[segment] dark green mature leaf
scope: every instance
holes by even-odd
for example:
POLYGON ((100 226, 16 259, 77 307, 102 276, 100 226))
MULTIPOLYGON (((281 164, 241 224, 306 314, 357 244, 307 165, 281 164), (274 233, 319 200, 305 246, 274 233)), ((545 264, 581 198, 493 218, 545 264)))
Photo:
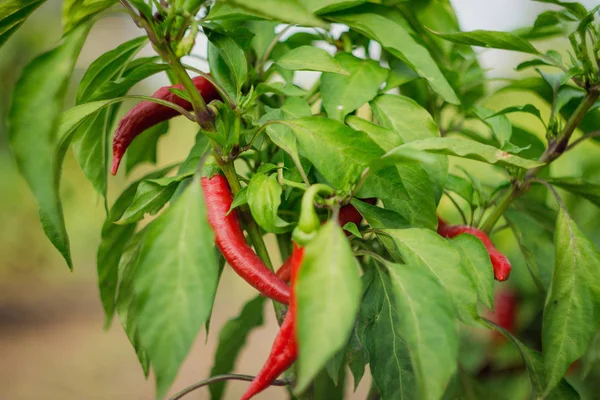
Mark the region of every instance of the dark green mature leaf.
POLYGON ((534 54, 540 54, 528 41, 524 39, 507 32, 476 30, 477 31, 450 33, 431 32, 444 39, 455 43, 490 48, 509 50, 534 54))
POLYGON ((47 0, 4 0, 0 5, 0 48, 8 39, 22 24, 28 17, 35 10, 47 0))
POLYGON ((466 270, 477 292, 479 300, 491 309, 493 309, 494 295, 494 278, 493 269, 488 252, 481 241, 472 235, 464 234, 456 237, 450 240, 450 244, 458 251, 461 257, 461 264, 466 270))
POLYGON ((293 129, 297 136, 302 152, 328 181, 335 187, 339 189, 345 189, 350 184, 356 182, 365 168, 375 159, 383 155, 383 150, 363 132, 355 131, 340 122, 324 117, 309 117, 281 122, 293 129))
POLYGON ((341 52, 336 54, 335 59, 341 64, 343 68, 350 72, 350 76, 333 73, 323 73, 321 77, 321 94, 324 107, 329 117, 342 121, 344 121, 345 116, 374 98, 377 94, 382 83, 386 80, 388 73, 386 69, 382 67, 374 60, 366 60, 358 58, 350 53, 341 52))
MULTIPOLYGON (((414 229, 407 229, 383 230, 395 243, 400 253, 400 259, 409 264, 428 270, 431 274, 448 293, 452 299, 456 311, 463 321, 469 323, 477 318, 477 290, 469 275, 469 268, 462 263, 460 254, 453 246, 435 232, 428 229, 414 229)), ((388 250, 394 255, 394 249, 388 250)), ((397 251, 395 257, 398 257, 397 251)))
POLYGON ((350 72, 337 60, 326 51, 320 48, 311 46, 300 46, 291 50, 279 58, 276 62, 279 67, 290 70, 319 71, 345 75, 349 76, 350 72))
POLYGON ((240 91, 246 80, 248 73, 248 67, 244 52, 234 39, 229 36, 222 35, 212 31, 209 31, 207 36, 212 45, 216 48, 230 71, 236 88, 236 93, 240 91))
POLYGON ((526 346, 514 336, 504 329, 497 325, 487 321, 491 325, 515 344, 519 351, 526 366, 532 390, 535 394, 537 398, 542 398, 550 400, 578 400, 580 397, 576 390, 564 379, 561 379, 558 386, 549 393, 544 395, 545 382, 544 369, 542 354, 526 346))
POLYGON ((346 345, 351 334, 360 302, 361 288, 357 262, 352 253, 351 247, 342 230, 335 221, 329 221, 319 231, 314 239, 306 246, 303 263, 296 282, 297 294, 297 331, 299 351, 298 364, 298 379, 295 389, 298 393, 303 392, 325 365, 329 359, 346 345))
POLYGON ((101 241, 97 253, 97 264, 98 284, 100 292, 100 296, 105 312, 105 325, 107 329, 110 324, 115 310, 119 263, 128 242, 133 236, 135 232, 136 224, 119 225, 114 223, 122 216, 133 200, 139 185, 143 180, 160 178, 170 171, 174 166, 172 165, 151 173, 136 181, 127 187, 116 200, 110 210, 102 227, 101 241))
POLYGON ((247 195, 248 204, 253 217, 260 226, 268 232, 281 233, 290 230, 290 224, 280 218, 277 213, 281 202, 282 189, 277 179, 277 174, 268 175, 264 173, 257 173, 252 178, 248 186, 247 195))
POLYGON ((104 100, 108 98, 96 96, 96 91, 104 84, 115 79, 119 78, 124 69, 134 55, 149 42, 147 36, 143 36, 128 41, 120 45, 114 49, 102 55, 90 64, 81 80, 77 90, 76 100, 76 104, 79 104, 95 100, 104 100))
POLYGON ((89 19, 96 14, 118 3, 118 0, 65 0, 63 3, 63 16, 62 20, 64 33, 68 33, 89 19))
POLYGON ((377 41, 388 51, 398 58, 404 61, 415 71, 428 82, 431 88, 449 103, 458 104, 459 101, 454 91, 425 47, 416 42, 404 26, 387 17, 384 12, 378 13, 377 10, 366 7, 358 12, 351 10, 326 16, 333 21, 342 23, 372 39, 377 41))
MULTIPOLYGON (((370 104, 374 114, 382 125, 395 131, 402 139, 404 143, 422 139, 440 136, 439 130, 430 114, 413 100, 405 96, 393 95, 380 95, 374 100, 370 104)), ((440 199, 442 194, 444 185, 447 177, 448 163, 447 157, 441 156, 437 156, 434 163, 422 165, 433 184, 433 189, 435 194, 436 202, 440 199)), ((388 152, 392 148, 383 148, 388 152)))
POLYGON ((145 180, 138 185, 135 197, 129 206, 123 213, 118 222, 120 224, 130 224, 139 221, 147 214, 154 215, 160 211, 163 207, 172 197, 180 183, 185 179, 193 175, 193 171, 189 173, 172 177, 152 179, 145 180))
POLYGON ((427 270, 423 269, 420 263, 415 264, 411 259, 406 265, 388 263, 381 267, 373 268, 371 272, 374 276, 366 291, 361 310, 361 319, 367 321, 360 335, 368 352, 374 381, 381 394, 383 399, 439 399, 457 367, 458 345, 458 331, 453 308, 446 292, 427 270))
MULTIPOLYGON (((241 351, 245 346, 247 338, 252 330, 263 325, 263 313, 265 297, 261 296, 257 296, 246 304, 238 316, 230 320, 224 325, 219 334, 219 343, 215 355, 214 362, 210 375, 213 376, 230 373, 233 369, 238 356, 241 351)), ((217 382, 209 386, 212 400, 220 400, 225 390, 226 382, 217 382)))
POLYGON ((581 231, 565 211, 561 209, 558 217, 555 234, 556 262, 550 286, 545 303, 542 333, 543 361, 546 378, 544 393, 548 393, 558 384, 570 365, 584 354, 594 335, 600 326, 600 275, 597 270, 600 260, 600 252, 595 246, 581 231))
POLYGON ((368 362, 368 353, 359 338, 358 324, 355 324, 346 352, 346 361, 354 379, 354 392, 357 388, 364 375, 365 367, 368 362))
POLYGON ((23 71, 14 91, 8 118, 8 139, 20 171, 27 181, 38 203, 41 223, 47 236, 65 259, 69 267, 72 268, 69 240, 65 225, 59 191, 60 172, 66 148, 62 142, 63 137, 58 133, 60 115, 67 86, 77 58, 90 27, 82 26, 65 37, 61 45, 33 60, 23 71))
POLYGON ((315 16, 309 11, 297 0, 221 0, 217 4, 224 2, 238 7, 243 10, 246 10, 254 14, 265 18, 292 24, 297 24, 307 26, 313 26, 325 28, 326 24, 321 20, 315 16))
POLYGON ((159 138, 167 133, 169 129, 169 123, 167 120, 148 129, 138 136, 130 145, 127 149, 126 162, 126 172, 129 173, 138 165, 145 162, 156 164, 157 160, 157 146, 159 138))
POLYGON ((578 196, 584 197, 595 205, 600 207, 600 184, 581 178, 575 178, 566 177, 562 178, 546 178, 546 181, 552 184, 568 191, 578 196))
POLYGON ((407 143, 389 152, 388 155, 393 155, 394 151, 405 151, 410 149, 449 155, 481 161, 490 164, 496 164, 504 166, 513 166, 525 169, 535 168, 544 164, 538 161, 525 159, 505 152, 494 147, 476 142, 468 139, 444 137, 445 138, 431 138, 407 143))
POLYGON ((211 75, 215 80, 225 91, 230 97, 235 99, 237 96, 237 87, 232 72, 216 46, 209 42, 208 45, 208 59, 211 75))
POLYGON ((169 209, 150 224, 144 236, 137 262, 138 266, 133 282, 136 297, 135 318, 141 346, 147 354, 156 377, 157 398, 162 398, 172 383, 198 332, 210 315, 216 290, 219 269, 213 249, 214 235, 208 223, 202 192, 198 181, 194 180, 169 209))

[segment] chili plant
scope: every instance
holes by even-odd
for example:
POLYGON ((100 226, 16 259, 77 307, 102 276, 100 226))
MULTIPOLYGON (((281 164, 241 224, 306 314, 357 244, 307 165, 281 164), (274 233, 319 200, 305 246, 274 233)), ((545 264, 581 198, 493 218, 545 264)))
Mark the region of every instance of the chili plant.
MULTIPOLYGON (((157 399, 165 397, 201 328, 208 327, 218 284, 225 261, 260 294, 274 300, 274 311, 282 327, 263 368, 232 375, 240 345, 262 318, 264 297, 253 299, 221 333, 212 376, 172 397, 176 399, 209 383, 213 400, 223 397, 226 379, 252 380, 244 400, 272 385, 287 385, 290 398, 342 399, 349 373, 357 387, 368 370, 372 382, 368 399, 535 398, 595 398, 600 372, 600 263, 598 214, 590 205, 600 206, 597 156, 590 161, 571 149, 598 140, 600 123, 600 27, 597 11, 575 2, 537 0, 555 7, 542 13, 532 26, 511 32, 461 30, 449 0, 216 0, 100 0, 64 0, 62 40, 24 68, 14 90, 9 116, 9 142, 17 164, 37 200, 43 230, 71 269, 73 265, 60 196, 61 169, 66 152, 70 150, 107 208, 97 255, 98 284, 108 326, 118 315, 146 375, 153 370, 157 399), (63 110, 67 85, 87 35, 96 20, 116 12, 126 13, 142 35, 117 46, 93 61, 79 82, 73 107, 63 110), (196 142, 180 161, 137 178, 114 200, 108 193, 123 157, 126 177, 142 163, 156 163, 156 143, 176 115, 197 125, 196 142), (516 77, 492 83, 478 61, 477 47, 524 53, 516 77), (137 82, 165 72, 172 83, 149 96, 127 94, 137 82), (186 64, 196 41, 208 39, 206 71, 186 64), (534 93, 530 104, 513 94, 510 105, 497 99, 514 91, 534 93), (133 98, 139 103, 120 119, 120 102, 133 98), (555 48, 542 52, 537 41, 553 37, 555 48), (277 247, 267 248, 264 235, 276 235, 277 247), (140 50, 150 44, 156 56, 139 57, 140 50), (297 71, 317 71, 310 84, 297 71), (278 272, 271 258, 287 260, 278 272), (524 127, 513 115, 535 120, 524 127)), ((6 42, 43 0, 4 0, 0 6, 0 45, 6 42)))

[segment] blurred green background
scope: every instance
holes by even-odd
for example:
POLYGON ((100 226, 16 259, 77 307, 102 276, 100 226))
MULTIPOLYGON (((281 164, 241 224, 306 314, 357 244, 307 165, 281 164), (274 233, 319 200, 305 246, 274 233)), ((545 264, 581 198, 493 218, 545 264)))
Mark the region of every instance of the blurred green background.
MULTIPOLYGON (((103 330, 103 315, 96 286, 95 255, 104 214, 102 203, 70 154, 66 159, 61 189, 76 270, 71 273, 43 233, 38 218, 36 205, 7 148, 6 117, 12 89, 22 67, 34 57, 53 46, 60 39, 60 0, 50 0, 33 14, 20 30, 0 51, 0 390, 0 400, 67 399, 153 399, 153 382, 145 380, 132 348, 116 320, 108 332, 103 330)), ((202 332, 173 387, 173 393, 194 382, 209 376, 219 331, 223 324, 238 313, 244 303, 254 295, 253 290, 227 269, 220 284, 209 338, 202 332)), ((509 30, 530 24, 545 5, 524 0, 454 0, 454 4, 464 29, 509 30)), ((87 66, 98 56, 140 33, 125 14, 114 14, 99 21, 92 30, 78 62, 71 84, 68 106, 72 104, 74 91, 87 66)), ((237 364, 236 372, 255 375, 266 358, 277 329, 270 305, 265 311, 266 324, 253 333, 237 364)), ((175 119, 171 125, 170 133, 160 138, 158 158, 160 165, 182 160, 193 142, 195 129, 183 119, 175 119)), ((564 174, 581 175, 585 170, 588 177, 597 178, 597 158, 592 151, 598 145, 590 143, 580 147, 553 168, 564 174)), ((525 59, 522 55, 496 51, 485 51, 481 53, 482 63, 492 77, 514 76, 514 66, 525 59)), ((580 201, 572 211, 581 228, 599 241, 599 214, 588 202, 580 201)), ((495 96, 487 101, 486 106, 498 110, 509 104, 535 103, 548 117, 548 107, 530 94, 513 92, 495 96)), ((543 136, 542 127, 532 116, 512 114, 510 118, 515 125, 528 128, 543 136)), ((164 75, 134 88, 135 93, 149 94, 167 82, 164 75)), ((463 163, 470 171, 478 170, 483 182, 496 182, 499 176, 477 164, 463 163)), ((248 383, 234 382, 229 384, 225 399, 238 399, 248 383)), ((124 187, 125 179, 122 175, 109 180, 111 199, 124 187)), ((274 387, 259 397, 265 399, 284 398, 284 389, 274 387)), ((348 389, 348 398, 364 398, 370 384, 365 378, 354 397, 348 389)), ((512 244, 516 270, 525 270, 516 245, 512 244)), ((205 389, 185 397, 189 399, 209 398, 205 389)), ((148 172, 149 165, 134 172, 134 178, 148 172)), ((198 43, 197 51, 202 53, 206 43, 198 43)), ((451 214, 452 210, 445 201, 442 206, 451 214)), ((584 2, 588 7, 598 3, 592 0, 584 2)), ((543 49, 552 44, 545 43, 538 46, 543 49)))

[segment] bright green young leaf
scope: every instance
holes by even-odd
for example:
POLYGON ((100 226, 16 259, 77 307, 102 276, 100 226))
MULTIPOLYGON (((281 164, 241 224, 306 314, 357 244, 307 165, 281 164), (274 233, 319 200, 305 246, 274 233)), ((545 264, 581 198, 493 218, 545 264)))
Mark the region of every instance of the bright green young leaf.
POLYGON ((120 225, 113 223, 119 219, 134 199, 138 187, 141 182, 147 179, 153 179, 160 178, 170 171, 174 167, 172 165, 151 173, 136 181, 127 187, 116 200, 110 210, 102 227, 101 241, 98 248, 97 257, 98 284, 100 292, 100 296, 104 309, 106 317, 105 327, 109 327, 115 309, 118 278, 119 263, 122 255, 128 242, 133 236, 135 232, 136 224, 120 225))
POLYGON ((402 259, 407 263, 427 270, 449 294, 456 311, 463 321, 469 323, 477 318, 477 290, 469 275, 469 268, 462 263, 460 254, 453 246, 435 232, 428 229, 405 229, 383 230, 394 242, 398 248, 402 259))
POLYGON ((510 33, 506 32, 478 30, 467 32, 447 33, 431 32, 444 39, 454 43, 490 48, 501 49, 522 52, 532 54, 541 54, 528 41, 510 33))
POLYGON ((389 73, 384 90, 386 91, 393 88, 400 86, 413 81, 419 78, 419 75, 415 71, 410 68, 403 62, 395 58, 389 61, 390 65, 389 73))
POLYGON ((254 14, 265 18, 288 23, 308 26, 312 26, 325 28, 326 24, 321 20, 315 16, 309 11, 297 0, 222 0, 216 3, 224 2, 236 6, 243 10, 246 10, 254 14))
POLYGON ((254 51, 256 56, 259 60, 263 58, 272 41, 276 35, 275 29, 278 24, 273 21, 256 21, 250 20, 245 22, 245 27, 249 29, 254 35, 251 42, 251 47, 254 51))
POLYGON ((68 33, 83 23, 96 14, 118 3, 118 0, 64 0, 62 14, 63 26, 64 34, 68 33))
MULTIPOLYGON (((395 131, 402 139, 404 143, 411 142, 417 140, 440 136, 439 130, 430 114, 413 100, 404 96, 385 94, 378 97, 370 103, 373 112, 382 125, 387 128, 395 131)), ((448 164, 447 157, 441 156, 437 156, 435 162, 427 165, 422 165, 434 185, 434 190, 437 202, 441 197, 444 185, 447 176, 448 164)), ((388 152, 392 148, 383 148, 388 152)))
POLYGON ((290 224, 280 218, 277 213, 281 202, 282 189, 277 180, 277 174, 268 175, 264 173, 257 173, 252 178, 248 186, 247 195, 248 204, 253 217, 260 226, 268 232, 281 233, 289 230, 290 224))
POLYGON ((130 224, 139 221, 147 214, 154 215, 160 211, 163 207, 172 197, 180 183, 185 179, 191 176, 192 172, 184 175, 180 175, 172 177, 152 179, 142 181, 138 186, 134 199, 118 221, 119 224, 130 224))
POLYGON ((23 71, 14 91, 8 117, 8 138, 11 149, 16 159, 20 172, 24 176, 38 203, 40 217, 45 233, 67 262, 68 266, 72 268, 69 240, 65 224, 59 191, 60 173, 66 148, 61 141, 58 131, 64 96, 77 58, 89 30, 91 26, 82 26, 65 37, 62 43, 54 49, 34 59, 23 71))
POLYGON ((163 398, 175 378, 178 371, 199 331, 210 315, 215 295, 219 270, 213 248, 214 235, 208 223, 203 197, 199 182, 194 180, 185 191, 168 209, 149 225, 144 236, 137 262, 138 266, 133 282, 137 304, 135 308, 136 320, 141 346, 147 353, 156 378, 157 398, 163 398))
MULTIPOLYGON (((264 322, 263 317, 263 313, 265 297, 261 296, 257 296, 246 304, 238 316, 230 320, 224 325, 219 334, 219 343, 216 350, 214 363, 209 376, 213 376, 230 373, 232 372, 236 361, 247 340, 248 335, 256 328, 262 326, 264 322)), ((211 400, 220 400, 225 390, 226 382, 217 382, 209 386, 211 396, 211 400)))
POLYGON ((479 106, 474 109, 476 115, 490 128, 500 147, 502 147, 510 141, 512 134, 512 125, 507 116, 502 113, 496 113, 490 109, 479 106))
POLYGON ((235 196, 228 212, 229 213, 239 206, 246 204, 248 204, 248 186, 244 186, 235 196))
POLYGON ((494 278, 493 269, 488 252, 481 241, 472 235, 464 234, 456 237, 450 240, 450 244, 458 251, 461 257, 461 264, 466 270, 477 292, 479 300, 491 309, 495 308, 493 305, 494 297, 493 293, 494 285, 494 278))
POLYGON ((335 58, 350 75, 343 75, 335 73, 323 73, 321 77, 321 93, 324 107, 329 117, 342 121, 344 121, 345 116, 374 98, 378 93, 380 87, 387 77, 388 71, 373 60, 366 60, 358 58, 349 53, 340 52, 336 54, 335 58))
POLYGON ((230 70, 238 92, 240 91, 246 80, 248 72, 248 67, 244 52, 240 46, 236 42, 233 38, 210 31, 207 36, 211 43, 219 52, 223 60, 230 70))
POLYGON ((470 204, 474 203, 473 202, 473 185, 468 181, 464 178, 453 174, 449 174, 445 186, 446 189, 457 194, 464 199, 470 204))
POLYGON ((35 10, 47 0, 4 0, 0 5, 0 48, 8 39, 19 28, 32 12, 35 10))
POLYGON ((408 228, 410 225, 408 221, 396 212, 367 203, 354 198, 353 197, 351 203, 367 221, 372 227, 376 228, 399 229, 408 228))
POLYGON ((546 380, 543 392, 548 393, 558 384, 570 365, 584 354, 600 325, 600 275, 597 270, 600 260, 600 252, 595 246, 581 231, 565 211, 561 209, 558 216, 555 235, 556 262, 550 286, 545 303, 542 332, 543 361, 546 380))
POLYGON ((290 127, 296 133, 303 155, 307 157, 319 172, 335 187, 339 189, 344 189, 351 183, 356 182, 362 172, 371 161, 383 155, 383 150, 363 132, 355 131, 340 122, 325 117, 310 117, 281 122, 290 127))
POLYGON ((352 253, 351 247, 342 230, 335 221, 330 221, 321 228, 314 239, 306 246, 303 262, 296 282, 297 294, 297 331, 299 351, 298 364, 298 379, 295 389, 298 393, 303 392, 325 365, 329 359, 346 345, 351 334, 360 301, 361 287, 357 262, 352 253))
POLYGON ((345 123, 353 129, 359 131, 365 132, 369 137, 385 150, 390 150, 395 147, 399 146, 404 143, 400 135, 392 129, 385 128, 381 126, 354 115, 350 115, 345 118, 345 123))
POLYGON ((294 97, 301 97, 305 96, 308 92, 301 88, 292 84, 285 84, 282 82, 274 82, 270 83, 261 83, 257 86, 256 91, 258 94, 269 93, 273 93, 285 96, 294 97))
POLYGON ((564 8, 570 12, 576 17, 581 19, 587 15, 587 11, 585 7, 581 3, 575 2, 567 2, 556 0, 532 0, 541 3, 545 3, 554 4, 560 6, 564 8))
POLYGON ((552 184, 570 192, 578 196, 584 197, 595 205, 600 207, 600 184, 581 178, 547 178, 546 181, 552 184))
POLYGON ((169 128, 169 123, 167 120, 148 129, 138 136, 129 146, 126 153, 126 173, 130 173, 136 166, 142 163, 147 162, 155 165, 157 161, 157 146, 159 138, 168 132, 169 128))
POLYGON ((544 164, 538 161, 525 159, 505 152, 501 150, 491 146, 479 143, 475 141, 461 138, 449 137, 443 138, 432 138, 410 142, 396 148, 387 154, 391 156, 395 150, 419 150, 433 153, 450 155, 475 160, 484 162, 490 164, 497 164, 503 166, 513 166, 525 169, 535 168, 544 164))
POLYGON ((310 12, 317 14, 322 14, 340 10, 353 7, 367 2, 369 0, 299 0, 310 12))
POLYGON ((345 75, 349 76, 350 72, 337 60, 326 51, 318 47, 306 46, 301 46, 291 50, 285 54, 276 61, 277 65, 284 69, 293 70, 319 71, 345 75))
POLYGON ((99 88, 104 84, 119 78, 132 57, 148 43, 148 38, 144 36, 127 41, 114 49, 98 57, 87 69, 78 86, 76 98, 76 103, 79 104, 95 100, 103 100, 107 98, 97 96, 95 92, 99 88))
POLYGON ((383 399, 439 399, 457 367, 458 345, 458 331, 454 311, 447 294, 432 275, 418 263, 410 261, 406 264, 389 264, 373 268, 373 278, 365 294, 360 318, 368 321, 361 336, 368 352, 374 381, 381 393, 383 399))
POLYGON ((404 61, 415 71, 428 82, 431 88, 449 103, 459 104, 458 98, 426 48, 416 42, 404 26, 375 12, 366 12, 354 13, 350 10, 326 16, 334 22, 346 24, 351 28, 378 42, 388 51, 398 58, 404 61))

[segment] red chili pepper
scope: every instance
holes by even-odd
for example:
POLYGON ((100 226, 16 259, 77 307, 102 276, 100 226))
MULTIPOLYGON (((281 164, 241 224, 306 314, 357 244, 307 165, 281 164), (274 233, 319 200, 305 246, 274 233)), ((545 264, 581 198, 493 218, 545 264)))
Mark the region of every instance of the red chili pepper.
POLYGON ((298 351, 295 328, 296 324, 296 302, 294 292, 294 288, 297 276, 303 260, 304 252, 304 248, 294 244, 294 249, 291 256, 292 298, 288 312, 276 337, 268 358, 263 368, 254 379, 240 400, 248 400, 268 387, 275 379, 289 368, 294 363, 297 358, 298 351))
POLYGON ((291 278, 291 266, 292 255, 290 255, 285 261, 281 267, 277 270, 276 275, 278 278, 285 282, 289 282, 291 278))
MULTIPOLYGON (((115 175, 126 150, 133 140, 140 134, 149 128, 162 122, 179 115, 177 111, 169 107, 150 101, 142 101, 134 107, 120 120, 113 139, 113 155, 112 174, 115 175)), ((152 97, 173 103, 189 111, 193 109, 191 103, 168 90, 172 88, 183 89, 183 85, 179 84, 178 85, 166 86, 159 89, 152 95, 152 97)), ((191 79, 206 103, 220 98, 217 90, 206 78, 199 76, 191 79)))
POLYGON ((488 252, 494 271, 495 279, 499 281, 504 281, 510 277, 511 267, 510 261, 500 252, 496 249, 487 234, 477 228, 465 225, 449 225, 438 216, 438 227, 437 231, 440 236, 452 238, 464 233, 472 235, 481 240, 488 252))
POLYGON ((210 178, 202 177, 201 182, 205 199, 209 223, 215 232, 215 240, 225 259, 238 275, 264 295, 283 304, 288 304, 290 299, 290 288, 270 270, 264 264, 251 248, 246 241, 235 210, 227 215, 230 209, 233 199, 227 180, 223 176, 216 174, 210 178))

